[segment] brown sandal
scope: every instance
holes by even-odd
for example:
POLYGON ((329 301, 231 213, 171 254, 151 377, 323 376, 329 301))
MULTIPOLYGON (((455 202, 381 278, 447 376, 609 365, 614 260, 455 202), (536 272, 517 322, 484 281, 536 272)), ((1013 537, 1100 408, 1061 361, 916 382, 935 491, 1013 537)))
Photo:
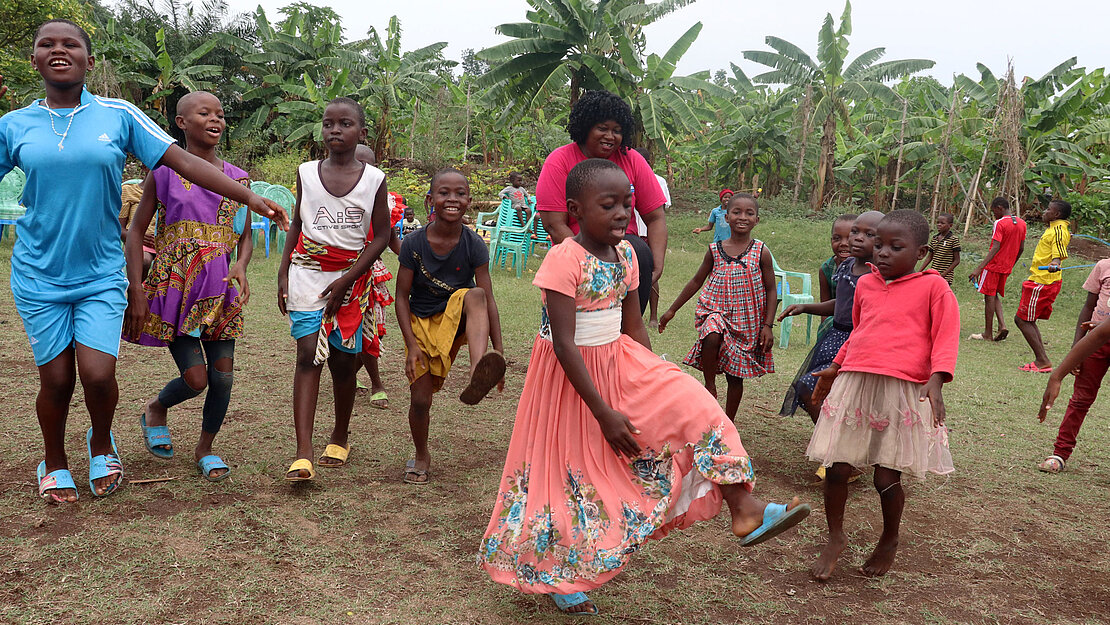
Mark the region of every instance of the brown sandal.
POLYGON ((482 356, 467 387, 460 395, 460 399, 464 404, 473 405, 478 403, 505 377, 506 363, 502 354, 496 351, 491 351, 482 356))

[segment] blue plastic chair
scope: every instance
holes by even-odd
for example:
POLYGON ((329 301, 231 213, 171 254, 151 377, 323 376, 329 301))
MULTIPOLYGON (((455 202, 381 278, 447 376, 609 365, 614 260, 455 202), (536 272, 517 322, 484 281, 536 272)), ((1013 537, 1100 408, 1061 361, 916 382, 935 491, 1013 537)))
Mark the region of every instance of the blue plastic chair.
POLYGON ((476 216, 474 228, 475 232, 484 237, 488 235, 488 241, 491 251, 493 250, 496 242, 499 228, 502 223, 502 216, 506 211, 506 207, 511 207, 511 202, 508 198, 503 198, 500 205, 493 211, 487 212, 478 212, 476 216), (495 222, 493 226, 485 225, 491 218, 495 222))
MULTIPOLYGON (((292 218, 292 212, 295 208, 296 196, 291 190, 279 184, 271 184, 261 195, 266 198, 272 200, 284 209, 292 218)), ((266 243, 266 255, 268 259, 271 234, 272 229, 275 243, 280 249, 284 249, 286 238, 286 232, 280 229, 269 218, 259 218, 265 222, 264 232, 266 243)))
POLYGON ((6 235, 7 226, 15 226, 20 218, 25 214, 26 209, 20 203, 26 180, 24 172, 16 166, 0 180, 0 240, 6 235))

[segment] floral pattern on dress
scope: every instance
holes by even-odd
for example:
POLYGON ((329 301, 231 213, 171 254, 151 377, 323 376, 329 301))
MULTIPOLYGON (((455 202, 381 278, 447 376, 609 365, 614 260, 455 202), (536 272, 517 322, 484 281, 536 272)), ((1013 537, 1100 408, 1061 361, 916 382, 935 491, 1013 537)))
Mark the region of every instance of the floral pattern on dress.
MULTIPOLYGON (((576 291, 576 312, 616 309, 621 307, 631 285, 629 269, 635 261, 633 249, 629 243, 622 240, 616 247, 621 260, 614 262, 604 261, 587 252, 581 264, 583 278, 576 291), (603 303, 600 307, 593 305, 588 307, 582 305, 581 300, 587 300, 592 304, 603 303)), ((539 333, 542 338, 551 341, 550 319, 546 304, 541 307, 540 329, 539 333)))

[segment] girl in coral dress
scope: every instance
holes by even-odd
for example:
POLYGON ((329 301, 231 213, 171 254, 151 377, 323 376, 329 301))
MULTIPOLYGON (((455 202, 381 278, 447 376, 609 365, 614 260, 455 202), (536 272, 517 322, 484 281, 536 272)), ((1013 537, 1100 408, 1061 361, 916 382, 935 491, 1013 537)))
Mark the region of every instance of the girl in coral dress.
POLYGON ((622 238, 630 216, 631 184, 620 168, 605 159, 589 159, 576 166, 567 177, 567 207, 582 227, 579 234, 550 249, 533 282, 541 289, 543 302, 541 329, 535 340, 496 503, 478 555, 479 564, 497 581, 530 593, 548 593, 563 612, 597 614, 597 608, 584 593, 612 579, 646 540, 715 516, 725 501, 732 515, 732 530, 746 546, 771 538, 804 519, 810 508, 794 499, 790 505, 767 504, 751 496, 755 473, 735 427, 712 395, 693 378, 651 352, 636 296, 638 273, 634 252, 622 238))

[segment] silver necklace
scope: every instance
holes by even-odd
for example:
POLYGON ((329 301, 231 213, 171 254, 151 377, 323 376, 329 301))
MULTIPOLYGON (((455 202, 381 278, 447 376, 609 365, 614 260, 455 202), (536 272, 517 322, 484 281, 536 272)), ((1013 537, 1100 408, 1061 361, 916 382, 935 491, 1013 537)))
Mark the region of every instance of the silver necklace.
POLYGON ((52 130, 56 136, 61 138, 58 144, 59 151, 64 150, 64 141, 72 125, 73 120, 77 111, 76 106, 67 117, 69 118, 65 131, 62 133, 58 133, 55 127, 54 120, 54 114, 44 100, 43 107, 47 108, 52 130))

